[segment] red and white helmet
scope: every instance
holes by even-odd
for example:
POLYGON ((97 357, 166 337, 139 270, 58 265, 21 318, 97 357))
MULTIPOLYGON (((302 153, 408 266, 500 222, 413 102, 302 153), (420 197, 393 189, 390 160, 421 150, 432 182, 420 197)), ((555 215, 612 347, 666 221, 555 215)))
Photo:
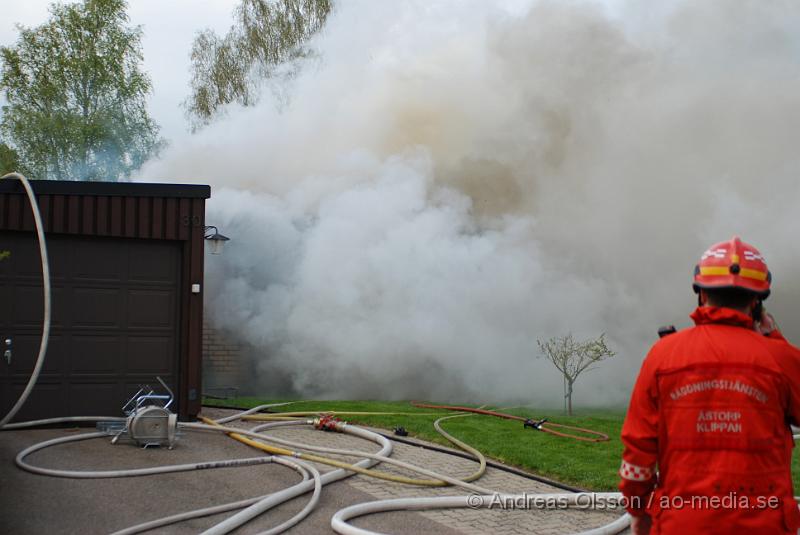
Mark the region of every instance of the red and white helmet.
POLYGON ((769 296, 772 277, 764 258, 756 248, 746 243, 742 242, 738 236, 734 236, 730 241, 722 242, 712 245, 708 250, 704 252, 699 262, 695 267, 693 289, 697 293, 702 289, 727 288, 740 288, 754 293, 765 299, 769 296))

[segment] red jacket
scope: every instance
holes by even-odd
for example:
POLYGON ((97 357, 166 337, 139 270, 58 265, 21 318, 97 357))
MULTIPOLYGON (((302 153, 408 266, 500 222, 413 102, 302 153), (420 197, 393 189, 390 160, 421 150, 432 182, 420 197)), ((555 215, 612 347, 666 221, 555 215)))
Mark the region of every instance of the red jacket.
POLYGON ((800 525, 800 516, 793 494, 790 466, 793 441, 789 424, 800 423, 800 350, 789 344, 777 331, 768 337, 754 331, 751 317, 728 308, 700 307, 691 315, 697 326, 659 339, 645 359, 633 391, 621 438, 624 444, 620 487, 632 515, 650 514, 653 518, 653 533, 729 533, 750 529, 752 534, 795 533, 800 525))

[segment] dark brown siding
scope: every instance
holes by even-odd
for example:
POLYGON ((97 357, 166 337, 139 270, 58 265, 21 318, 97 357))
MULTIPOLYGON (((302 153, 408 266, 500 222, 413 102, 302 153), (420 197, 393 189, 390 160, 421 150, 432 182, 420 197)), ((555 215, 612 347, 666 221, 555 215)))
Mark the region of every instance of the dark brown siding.
MULTIPOLYGON (((128 198, 97 196, 39 195, 38 202, 46 232, 131 238, 184 240, 190 240, 192 228, 203 227, 205 199, 143 198, 128 198)), ((0 226, 3 230, 34 231, 34 223, 26 195, 0 193, 0 226)))
MULTIPOLYGON (((67 183, 36 180, 33 184, 47 235, 57 235, 58 242, 73 236, 78 242, 85 237, 104 237, 148 241, 157 240, 175 243, 180 258, 176 292, 176 312, 177 368, 174 372, 180 416, 184 420, 195 417, 200 409, 201 400, 202 320, 205 201, 210 195, 209 187, 160 184, 67 183), (200 284, 200 293, 191 293, 192 284, 200 284)), ((1 180, 0 185, 0 231, 34 231, 33 219, 27 198, 16 180, 1 180)), ((42 395, 47 391, 55 396, 54 383, 42 383, 42 395)), ((117 394, 97 392, 116 402, 117 394)))

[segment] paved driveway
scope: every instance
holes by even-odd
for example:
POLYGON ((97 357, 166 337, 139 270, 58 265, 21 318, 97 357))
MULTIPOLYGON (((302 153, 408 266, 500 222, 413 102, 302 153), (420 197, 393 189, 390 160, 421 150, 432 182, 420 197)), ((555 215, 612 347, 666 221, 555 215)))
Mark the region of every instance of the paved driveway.
MULTIPOLYGON (((21 449, 45 439, 92 431, 84 428, 0 432, 0 533, 28 534, 49 533, 108 533, 141 522, 188 510, 262 495, 287 487, 298 481, 299 477, 292 469, 272 464, 130 478, 108 479, 64 479, 31 474, 18 469, 12 461, 21 449)), ((603 525, 618 517, 618 512, 543 510, 459 510, 384 513, 356 519, 355 525, 387 533, 405 534, 428 533, 454 534, 459 533, 539 533, 546 534, 569 533, 603 525)), ((130 468, 258 456, 254 450, 223 435, 189 432, 184 434, 173 450, 151 448, 144 450, 129 443, 110 444, 108 437, 52 447, 29 456, 29 461, 40 466, 89 470, 130 468)), ((288 532, 296 534, 331 533, 330 518, 338 510, 348 505, 385 498, 465 494, 457 489, 411 487, 357 475, 325 487, 320 503, 311 516, 288 532)), ((474 462, 453 456, 403 444, 395 444, 393 457, 456 476, 463 476, 474 471, 474 462)), ((277 436, 301 442, 344 448, 377 451, 377 445, 346 435, 322 432, 304 428, 281 428, 272 432, 277 436)), ((563 492, 559 489, 491 468, 478 484, 505 492, 563 492)), ((280 506, 240 529, 237 533, 257 533, 276 525, 301 509, 308 498, 304 496, 280 506)), ((163 529, 161 533, 197 533, 219 522, 232 513, 183 522, 163 529)), ((215 419, 230 412, 206 408, 205 414, 215 419)), ((398 472, 391 466, 380 466, 383 471, 398 472)), ((330 467, 319 465, 321 472, 330 467)))

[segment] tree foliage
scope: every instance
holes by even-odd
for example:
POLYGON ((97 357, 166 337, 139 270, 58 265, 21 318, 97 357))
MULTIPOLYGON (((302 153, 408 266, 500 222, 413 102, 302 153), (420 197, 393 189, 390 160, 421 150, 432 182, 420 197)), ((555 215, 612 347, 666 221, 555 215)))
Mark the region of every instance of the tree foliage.
POLYGON ((607 347, 604 334, 596 339, 579 342, 574 339, 571 333, 562 337, 554 337, 545 341, 537 340, 539 348, 544 357, 551 361, 561 373, 564 379, 564 395, 568 414, 572 415, 572 402, 573 386, 579 375, 601 361, 614 356, 616 353, 607 347))
POLYGON ((5 143, 0 140, 0 177, 8 173, 16 171, 24 173, 28 172, 21 164, 17 152, 5 143))
POLYGON ((251 105, 258 101, 260 81, 273 76, 279 66, 308 55, 310 51, 302 45, 322 28, 332 8, 332 0, 242 0, 235 12, 235 23, 224 37, 220 37, 210 30, 205 30, 196 35, 191 54, 191 94, 185 103, 188 115, 195 129, 210 122, 225 104, 236 102, 244 106, 251 105))
POLYGON ((1 61, 0 86, 6 97, 0 129, 18 155, 20 161, 33 177, 72 180, 117 180, 128 175, 159 149, 158 127, 146 113, 146 97, 151 90, 150 79, 141 70, 141 27, 128 27, 127 5, 124 0, 85 0, 79 3, 50 5, 50 19, 34 29, 18 26, 19 38, 14 46, 0 48, 1 61))

